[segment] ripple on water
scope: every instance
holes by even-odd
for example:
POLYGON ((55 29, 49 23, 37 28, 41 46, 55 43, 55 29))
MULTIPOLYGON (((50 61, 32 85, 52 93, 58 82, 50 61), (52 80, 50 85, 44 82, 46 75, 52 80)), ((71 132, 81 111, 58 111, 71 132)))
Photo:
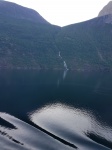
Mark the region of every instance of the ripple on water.
POLYGON ((71 150, 76 149, 71 147, 70 147, 53 138, 48 135, 44 133, 38 129, 24 122, 23 121, 16 118, 15 117, 5 113, 0 113, 0 118, 1 118, 6 121, 13 125, 13 126, 17 128, 10 129, 3 126, 0 126, 0 148, 2 148, 2 150, 36 150, 58 150, 71 150))
POLYGON ((76 109, 59 103, 57 104, 48 105, 42 108, 31 113, 30 114, 29 116, 31 121, 48 131, 55 135, 60 137, 66 140, 71 143, 75 144, 80 150, 110 150, 108 149, 112 148, 112 140, 111 142, 112 136, 112 130, 110 127, 102 125, 98 119, 94 116, 92 112, 87 111, 79 109, 76 109), (94 134, 94 136, 91 135, 94 134), (94 137, 96 136, 97 138, 94 137))

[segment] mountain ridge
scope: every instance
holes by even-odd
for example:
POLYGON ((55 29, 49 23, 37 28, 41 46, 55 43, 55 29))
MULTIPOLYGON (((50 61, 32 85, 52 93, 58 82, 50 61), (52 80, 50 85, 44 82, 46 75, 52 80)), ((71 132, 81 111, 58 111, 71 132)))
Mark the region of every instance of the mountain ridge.
POLYGON ((47 21, 36 11, 32 9, 19 5, 18 4, 6 1, 2 1, 4 0, 0 1, 0 14, 2 15, 6 15, 10 17, 22 19, 25 19, 30 20, 34 22, 37 22, 37 19, 39 23, 44 23, 51 24, 47 22, 49 21, 47 21))

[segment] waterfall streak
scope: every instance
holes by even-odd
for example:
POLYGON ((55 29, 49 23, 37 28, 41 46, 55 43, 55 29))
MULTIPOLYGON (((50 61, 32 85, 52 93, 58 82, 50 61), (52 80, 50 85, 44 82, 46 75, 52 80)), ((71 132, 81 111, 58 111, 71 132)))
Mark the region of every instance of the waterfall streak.
MULTIPOLYGON (((65 61, 63 61, 63 62, 65 70, 69 70, 68 69, 67 65, 65 61)), ((59 57, 63 60, 62 55, 61 57, 61 52, 59 50, 59 57)))

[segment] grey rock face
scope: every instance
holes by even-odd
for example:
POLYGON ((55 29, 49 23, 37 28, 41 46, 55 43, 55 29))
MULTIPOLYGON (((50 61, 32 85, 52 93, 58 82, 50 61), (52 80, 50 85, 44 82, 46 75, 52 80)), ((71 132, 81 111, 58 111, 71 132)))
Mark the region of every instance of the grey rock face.
POLYGON ((102 17, 103 21, 103 22, 107 23, 111 23, 112 25, 112 1, 111 1, 105 6, 104 7, 100 12, 99 11, 98 17, 102 17))
POLYGON ((99 11, 98 17, 107 15, 112 14, 112 1, 111 1, 105 6, 104 7, 100 12, 99 11))

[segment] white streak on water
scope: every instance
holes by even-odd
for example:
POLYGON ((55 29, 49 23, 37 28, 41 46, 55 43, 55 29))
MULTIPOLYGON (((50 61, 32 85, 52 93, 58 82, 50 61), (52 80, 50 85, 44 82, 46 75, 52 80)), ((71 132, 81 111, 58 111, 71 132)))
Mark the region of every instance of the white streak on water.
POLYGON ((65 79, 67 74, 68 70, 64 70, 63 75, 63 81, 65 79))
POLYGON ((11 124, 16 128, 12 129, 9 129, 5 127, 0 125, 0 150, 38 150, 47 150, 45 149, 52 150, 73 150, 73 148, 66 145, 57 140, 54 139, 45 133, 25 122, 15 117, 5 113, 1 113, 0 111, 0 118, 1 118, 5 121, 11 124), (19 142, 19 143, 14 142, 13 139, 19 142))
POLYGON ((98 136, 106 139, 111 142, 112 136, 112 132, 111 128, 107 126, 103 126, 91 112, 81 109, 76 108, 69 106, 60 103, 56 103, 58 104, 48 105, 40 109, 38 109, 29 116, 31 120, 31 121, 40 126, 44 129, 57 136, 70 142, 74 144, 78 147, 78 150, 110 150, 110 148, 106 147, 103 145, 97 143, 93 140, 92 140, 88 137, 87 137, 85 133, 93 133, 98 136))

